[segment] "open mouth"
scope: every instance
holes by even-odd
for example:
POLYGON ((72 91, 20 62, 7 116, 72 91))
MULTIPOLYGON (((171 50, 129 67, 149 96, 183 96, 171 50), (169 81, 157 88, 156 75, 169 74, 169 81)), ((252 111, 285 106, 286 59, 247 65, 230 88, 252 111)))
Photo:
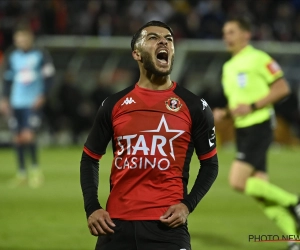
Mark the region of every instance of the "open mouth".
POLYGON ((156 56, 158 60, 161 64, 168 64, 168 51, 164 49, 162 49, 159 51, 158 52, 156 56))

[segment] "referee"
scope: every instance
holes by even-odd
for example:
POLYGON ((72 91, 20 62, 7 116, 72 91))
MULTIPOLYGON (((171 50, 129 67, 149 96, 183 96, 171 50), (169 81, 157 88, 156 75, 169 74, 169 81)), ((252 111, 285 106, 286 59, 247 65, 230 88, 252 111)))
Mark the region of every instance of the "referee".
MULTIPOLYGON (((236 130, 236 138, 237 150, 236 157, 231 166, 231 170, 229 176, 229 181, 232 188, 254 198, 262 204, 265 215, 270 219, 274 221, 284 234, 297 235, 297 226, 300 227, 300 205, 298 196, 288 192, 268 182, 266 158, 269 147, 273 139, 274 113, 272 104, 287 96, 290 92, 288 85, 284 77, 283 72, 277 62, 264 52, 253 47, 249 43, 251 36, 251 25, 247 19, 241 18, 227 20, 223 28, 224 40, 227 47, 232 55, 231 59, 224 64, 222 79, 223 90, 228 102, 228 107, 222 109, 218 108, 214 110, 214 116, 216 122, 229 115, 232 116, 236 130)), ((296 243, 289 242, 288 249, 292 250, 296 250, 300 249, 296 243)))

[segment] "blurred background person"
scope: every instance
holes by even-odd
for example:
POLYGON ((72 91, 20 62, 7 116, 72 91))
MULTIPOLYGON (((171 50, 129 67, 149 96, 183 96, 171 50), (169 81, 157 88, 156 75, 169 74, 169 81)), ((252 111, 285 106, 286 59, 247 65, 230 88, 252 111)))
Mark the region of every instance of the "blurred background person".
POLYGON ((34 47, 34 36, 31 30, 27 27, 18 27, 14 33, 13 38, 15 47, 8 52, 5 58, 5 65, 3 77, 3 96, 1 102, 1 110, 3 114, 9 118, 9 126, 14 134, 13 139, 17 155, 18 169, 16 176, 10 184, 15 187, 24 184, 28 181, 29 185, 34 188, 39 187, 43 181, 43 175, 38 165, 36 134, 37 130, 41 124, 41 110, 46 101, 48 92, 52 82, 55 71, 50 55, 44 50, 34 47), (31 167, 29 171, 26 171, 25 161, 28 154, 31 159, 31 167))
POLYGON ((61 129, 62 129, 64 125, 71 130, 71 135, 72 143, 75 144, 79 143, 80 137, 85 130, 90 127, 92 122, 91 115, 91 108, 89 104, 86 99, 86 97, 79 87, 76 84, 75 78, 74 74, 70 72, 66 72, 63 77, 63 79, 59 86, 57 93, 57 100, 59 109, 57 113, 59 117, 61 129))
POLYGON ((95 87, 91 90, 89 98, 89 102, 90 101, 92 106, 93 114, 96 115, 97 111, 104 100, 114 92, 112 89, 110 84, 104 82, 100 75, 98 75, 96 81, 95 87))
MULTIPOLYGON (((236 140, 237 148, 236 157, 231 166, 229 177, 229 181, 232 188, 258 200, 263 206, 263 210, 267 217, 274 221, 284 234, 297 235, 297 227, 300 227, 300 201, 297 195, 286 191, 268 181, 267 166, 267 153, 273 140, 274 118, 274 111, 272 105, 290 94, 290 90, 288 84, 283 76, 283 72, 277 62, 266 53, 253 47, 249 44, 251 37, 251 25, 248 19, 244 18, 233 18, 225 22, 223 30, 225 44, 233 57, 225 63, 223 67, 222 83, 225 95, 228 101, 228 107, 223 109, 215 108, 214 113, 215 119, 217 123, 229 114, 233 119, 236 130, 236 140)), ((299 245, 291 241, 289 244, 288 249, 296 250, 300 249, 299 245)))

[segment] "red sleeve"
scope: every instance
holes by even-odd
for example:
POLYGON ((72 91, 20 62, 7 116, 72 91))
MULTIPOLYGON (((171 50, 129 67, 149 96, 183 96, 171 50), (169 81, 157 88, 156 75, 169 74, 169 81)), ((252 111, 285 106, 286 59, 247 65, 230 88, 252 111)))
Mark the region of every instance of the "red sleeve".
POLYGON ((86 147, 84 145, 84 147, 83 151, 88 155, 94 159, 96 160, 100 160, 102 156, 103 155, 101 155, 94 153, 86 147))

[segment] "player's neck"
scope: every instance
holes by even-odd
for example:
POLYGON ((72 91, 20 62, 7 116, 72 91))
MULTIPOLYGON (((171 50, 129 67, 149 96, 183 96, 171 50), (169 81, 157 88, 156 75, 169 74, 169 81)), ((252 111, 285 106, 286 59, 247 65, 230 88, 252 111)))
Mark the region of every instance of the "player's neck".
POLYGON ((173 83, 170 78, 170 75, 162 77, 160 77, 153 75, 150 77, 148 77, 141 75, 139 80, 137 84, 142 88, 144 88, 154 90, 165 90, 171 88, 173 85, 173 83))
POLYGON ((245 44, 244 44, 238 48, 234 51, 232 51, 232 56, 234 56, 241 52, 241 51, 250 44, 247 43, 245 44))

